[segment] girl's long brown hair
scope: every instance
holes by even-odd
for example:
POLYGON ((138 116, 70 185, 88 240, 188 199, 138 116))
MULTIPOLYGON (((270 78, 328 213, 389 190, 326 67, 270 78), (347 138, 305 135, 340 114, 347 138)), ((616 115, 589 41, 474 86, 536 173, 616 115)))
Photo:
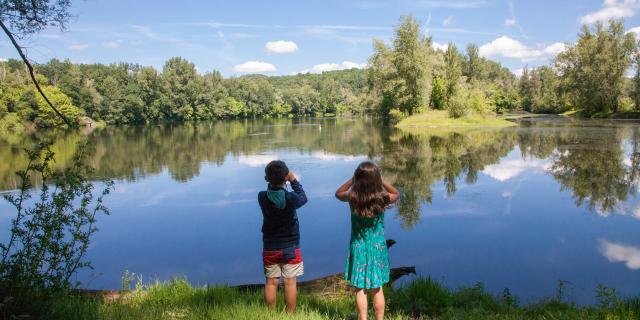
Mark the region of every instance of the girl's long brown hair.
POLYGON ((384 212, 386 206, 389 202, 389 195, 384 188, 379 168, 376 164, 370 161, 363 161, 356 169, 354 173, 352 186, 349 195, 349 202, 351 209, 359 215, 365 217, 375 217, 384 212))

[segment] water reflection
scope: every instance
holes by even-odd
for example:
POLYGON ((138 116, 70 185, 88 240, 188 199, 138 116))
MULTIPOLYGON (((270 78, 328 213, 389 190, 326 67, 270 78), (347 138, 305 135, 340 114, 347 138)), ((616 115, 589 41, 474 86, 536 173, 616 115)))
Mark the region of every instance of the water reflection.
MULTIPOLYGON (((385 177, 401 189, 402 201, 386 215, 386 233, 398 242, 391 252, 393 266, 415 265, 420 275, 441 278, 453 287, 482 281, 497 294, 506 286, 523 299, 541 298, 553 293, 558 279, 572 281, 580 295, 577 300, 589 303, 598 282, 617 288, 624 294, 637 294, 640 200, 637 191, 640 162, 640 126, 632 123, 534 124, 500 130, 476 130, 404 132, 371 120, 326 119, 270 121, 236 121, 168 126, 111 128, 86 135, 96 143, 96 152, 91 158, 99 176, 117 179, 115 191, 106 199, 113 214, 101 220, 88 257, 97 269, 80 274, 78 279, 90 288, 116 288, 125 269, 145 275, 145 279, 166 279, 183 274, 195 283, 223 283, 236 284, 260 281, 261 218, 254 195, 264 187, 263 166, 274 158, 284 158, 300 175, 311 202, 300 211, 302 242, 309 268, 304 280, 342 271, 349 232, 348 208, 333 199, 333 192, 362 159, 373 159, 381 165, 385 177)), ((11 141, 0 141, 0 177, 3 190, 15 188, 14 171, 25 166, 21 149, 34 140, 13 137, 11 141)), ((54 146, 60 168, 67 164, 81 135, 70 135, 58 139, 54 146)), ((0 200, 0 226, 7 225, 12 211, 0 200)))
MULTIPOLYGON (((406 132, 391 128, 373 120, 326 119, 302 120, 234 121, 174 126, 159 126, 112 128, 94 132, 88 137, 96 142, 96 151, 91 160, 98 176, 119 180, 132 181, 166 171, 177 182, 187 182, 198 176, 204 163, 223 165, 230 155, 239 163, 251 166, 262 166, 276 157, 276 150, 294 151, 320 161, 352 161, 370 158, 379 162, 387 179, 398 186, 403 195, 397 206, 404 227, 412 228, 420 219, 422 204, 432 202, 434 186, 442 185, 450 197, 455 195, 459 183, 474 184, 481 173, 501 182, 516 178, 525 171, 537 171, 550 174, 559 184, 561 190, 570 190, 576 205, 586 207, 605 216, 612 212, 625 212, 632 215, 635 209, 624 209, 628 196, 635 193, 640 175, 640 132, 635 125, 602 126, 530 125, 500 130, 469 130, 459 131, 425 130, 418 132, 406 132), (501 159, 516 148, 522 155, 517 159, 501 159)), ((0 142, 0 174, 3 190, 16 188, 15 171, 25 166, 26 159, 20 148, 32 142, 33 138, 14 139, 0 142)), ((68 162, 81 135, 68 135, 57 140, 52 149, 58 155, 57 166, 62 167, 68 162)))
POLYGON ((621 262, 625 264, 625 266, 631 270, 636 270, 640 269, 640 248, 633 246, 609 241, 605 239, 600 239, 600 251, 610 262, 615 263, 619 263, 621 262))

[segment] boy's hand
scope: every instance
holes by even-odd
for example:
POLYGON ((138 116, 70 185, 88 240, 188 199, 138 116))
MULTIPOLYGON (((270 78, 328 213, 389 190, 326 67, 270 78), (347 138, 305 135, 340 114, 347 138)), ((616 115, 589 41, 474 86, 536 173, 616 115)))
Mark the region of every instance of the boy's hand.
POLYGON ((285 178, 285 181, 289 181, 290 182, 296 180, 296 177, 294 173, 292 172, 294 171, 289 171, 289 172, 285 178))

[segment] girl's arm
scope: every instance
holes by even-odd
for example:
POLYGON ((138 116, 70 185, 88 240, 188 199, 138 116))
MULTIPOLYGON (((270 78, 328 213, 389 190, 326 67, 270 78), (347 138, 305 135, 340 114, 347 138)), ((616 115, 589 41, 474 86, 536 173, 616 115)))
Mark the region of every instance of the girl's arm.
POLYGON ((343 201, 348 201, 349 199, 349 190, 352 184, 352 179, 349 179, 339 187, 337 191, 335 193, 335 197, 340 200, 343 201))
POLYGON ((397 189, 395 188, 390 184, 384 181, 383 180, 383 185, 386 190, 389 194, 390 204, 391 204, 395 203, 398 199, 399 197, 399 193, 397 189))

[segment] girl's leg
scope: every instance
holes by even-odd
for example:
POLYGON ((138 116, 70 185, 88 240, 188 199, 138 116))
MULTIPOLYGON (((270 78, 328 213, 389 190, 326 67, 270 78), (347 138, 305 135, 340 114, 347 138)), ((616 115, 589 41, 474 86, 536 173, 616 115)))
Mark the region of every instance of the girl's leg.
POLYGON ((356 305, 359 315, 359 319, 362 320, 367 320, 367 295, 364 289, 360 289, 358 288, 356 292, 356 305))
POLYGON ((382 287, 379 288, 371 289, 371 292, 373 300, 373 305, 376 317, 377 320, 381 320, 384 318, 385 304, 385 300, 382 287))
POLYGON ((264 291, 264 298, 266 303, 269 308, 274 308, 276 304, 276 298, 279 279, 280 278, 266 278, 266 281, 264 291))

